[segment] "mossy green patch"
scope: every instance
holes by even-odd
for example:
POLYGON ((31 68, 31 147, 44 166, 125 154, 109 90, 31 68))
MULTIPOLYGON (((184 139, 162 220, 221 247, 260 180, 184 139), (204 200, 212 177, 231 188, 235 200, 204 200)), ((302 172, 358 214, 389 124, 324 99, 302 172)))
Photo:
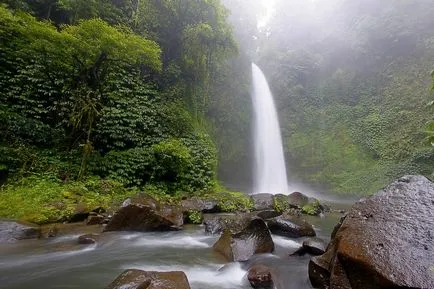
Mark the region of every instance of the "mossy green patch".
POLYGON ((321 206, 319 201, 317 200, 314 201, 314 202, 307 204, 306 205, 302 207, 302 211, 305 215, 306 214, 314 216, 318 215, 321 211, 321 206))
POLYGON ((0 217, 23 220, 39 224, 54 222, 67 218, 73 214, 77 205, 92 209, 100 207, 108 208, 116 205, 123 201, 126 197, 133 194, 134 189, 126 189, 120 184, 116 182, 94 178, 83 181, 78 181, 63 183, 55 179, 47 178, 28 177, 22 179, 18 182, 6 185, 0 188, 0 217))
POLYGON ((217 206, 220 211, 225 212, 248 211, 253 209, 253 204, 249 196, 244 193, 240 192, 219 192, 217 193, 209 193, 203 196, 208 199, 213 199, 217 201, 217 206))

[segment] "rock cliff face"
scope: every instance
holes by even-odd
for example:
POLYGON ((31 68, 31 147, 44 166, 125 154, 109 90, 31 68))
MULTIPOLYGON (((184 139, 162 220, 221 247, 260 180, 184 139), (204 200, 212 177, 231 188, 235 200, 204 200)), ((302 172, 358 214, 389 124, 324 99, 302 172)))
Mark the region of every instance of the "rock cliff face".
POLYGON ((332 236, 332 240, 323 256, 313 257, 309 265, 309 275, 312 285, 316 288, 345 289, 428 288, 434 288, 434 184, 423 176, 406 176, 399 179, 372 197, 358 201, 336 229, 332 236))

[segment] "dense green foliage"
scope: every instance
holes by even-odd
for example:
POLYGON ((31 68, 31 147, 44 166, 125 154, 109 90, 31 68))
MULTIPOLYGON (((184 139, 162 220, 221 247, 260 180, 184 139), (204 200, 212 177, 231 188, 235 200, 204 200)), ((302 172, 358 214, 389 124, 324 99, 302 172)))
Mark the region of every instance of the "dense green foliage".
MULTIPOLYGON (((109 180, 126 187, 155 187, 167 194, 210 192, 216 189, 217 151, 209 133, 206 115, 211 107, 210 100, 218 96, 211 77, 223 77, 227 58, 235 54, 237 50, 230 26, 226 23, 227 11, 218 1, 169 0, 163 1, 144 0, 138 1, 76 1, 62 0, 46 1, 2 0, 6 6, 0 6, 0 181, 7 184, 0 190, 3 202, 0 208, 0 216, 19 217, 28 216, 26 209, 20 210, 13 206, 6 208, 6 203, 25 198, 30 203, 34 199, 39 211, 36 217, 26 218, 41 222, 54 220, 45 206, 49 200, 57 201, 63 198, 63 192, 75 187, 85 187, 93 180, 109 180)), ((53 216, 68 215, 68 207, 62 212, 53 212, 53 216)), ((107 198, 98 198, 100 205, 107 204, 107 198)), ((124 196, 128 190, 122 189, 116 197, 124 196)))

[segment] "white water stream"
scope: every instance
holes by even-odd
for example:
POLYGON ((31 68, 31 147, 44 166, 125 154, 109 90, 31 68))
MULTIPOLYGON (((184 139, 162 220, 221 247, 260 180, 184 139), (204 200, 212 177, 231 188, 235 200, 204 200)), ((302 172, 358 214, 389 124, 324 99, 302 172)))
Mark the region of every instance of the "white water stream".
POLYGON ((255 182, 253 192, 254 194, 263 193, 267 193, 276 194, 280 193, 289 194, 287 177, 280 129, 276 110, 272 94, 267 81, 262 71, 256 64, 252 63, 253 87, 252 97, 254 112, 254 134, 255 156, 255 167, 254 178, 255 182))

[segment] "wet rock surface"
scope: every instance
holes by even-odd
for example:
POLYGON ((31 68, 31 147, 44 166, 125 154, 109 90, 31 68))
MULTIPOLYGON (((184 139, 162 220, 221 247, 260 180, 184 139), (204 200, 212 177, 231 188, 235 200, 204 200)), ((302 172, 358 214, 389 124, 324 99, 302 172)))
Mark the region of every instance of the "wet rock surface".
POLYGON ((123 207, 118 210, 103 231, 160 231, 181 230, 183 223, 183 215, 182 210, 176 207, 168 206, 162 206, 161 208, 155 204, 150 204, 135 203, 129 202, 124 202, 123 207))
POLYGON ((279 235, 291 238, 296 238, 308 236, 317 236, 311 224, 308 223, 304 220, 300 218, 285 214, 280 216, 267 220, 268 227, 273 234, 279 235))
POLYGON ((87 234, 78 237, 78 244, 95 244, 97 241, 99 237, 99 235, 93 234, 87 234))
POLYGON ((239 232, 248 226, 252 215, 247 213, 243 213, 241 214, 227 214, 209 215, 205 215, 203 223, 205 227, 205 232, 209 234, 218 234, 222 233, 225 229, 229 229, 233 233, 239 232))
POLYGON ((11 243, 15 242, 19 240, 30 239, 34 239, 39 237, 41 231, 39 226, 33 224, 22 222, 10 221, 4 220, 0 220, 0 243, 11 243))
POLYGON ((300 208, 301 208, 309 203, 309 198, 305 195, 299 192, 294 192, 288 196, 288 203, 289 203, 291 207, 300 208))
POLYGON ((213 249, 222 255, 229 261, 246 261, 255 254, 266 253, 272 253, 274 250, 274 244, 270 232, 262 219, 254 218, 249 222, 248 226, 238 233, 234 234, 228 229, 225 230, 219 240, 214 244, 213 249))
POLYGON ((370 198, 359 201, 348 213, 333 233, 331 242, 324 255, 312 258, 309 264, 309 277, 313 286, 317 288, 343 289, 424 288, 434 288, 434 274, 432 270, 434 255, 434 184, 423 176, 406 176, 396 181, 370 198))
POLYGON ((264 220, 266 220, 274 218, 279 216, 282 215, 282 212, 280 212, 273 210, 263 210, 265 211, 260 211, 256 213, 256 216, 264 220))
POLYGON ((273 281, 272 273, 271 272, 272 270, 268 267, 267 266, 258 264, 259 265, 254 265, 250 268, 249 269, 247 274, 247 278, 253 288, 259 288, 270 289, 274 288, 273 281))
POLYGON ((88 217, 86 221, 86 225, 95 225, 102 224, 104 222, 105 218, 104 216, 96 214, 97 213, 91 213, 88 217))
POLYGON ((326 250, 328 244, 323 240, 319 238, 310 238, 308 239, 303 241, 302 246, 302 247, 295 252, 290 255, 302 255, 306 254, 315 255, 315 256, 324 254, 326 250))
POLYGON ((253 207, 255 211, 267 210, 271 210, 274 209, 274 197, 272 194, 268 194, 262 193, 264 194, 256 194, 251 196, 252 204, 253 202, 253 207))
POLYGON ((184 272, 179 271, 167 272, 161 272, 145 271, 133 269, 130 269, 125 271, 114 280, 106 289, 190 289, 189 283, 186 276, 184 272))
POLYGON ((208 199, 202 199, 198 197, 191 197, 193 198, 186 199, 181 201, 181 206, 185 212, 186 211, 193 210, 202 212, 203 213, 216 213, 219 211, 217 207, 217 201, 212 200, 208 199))

